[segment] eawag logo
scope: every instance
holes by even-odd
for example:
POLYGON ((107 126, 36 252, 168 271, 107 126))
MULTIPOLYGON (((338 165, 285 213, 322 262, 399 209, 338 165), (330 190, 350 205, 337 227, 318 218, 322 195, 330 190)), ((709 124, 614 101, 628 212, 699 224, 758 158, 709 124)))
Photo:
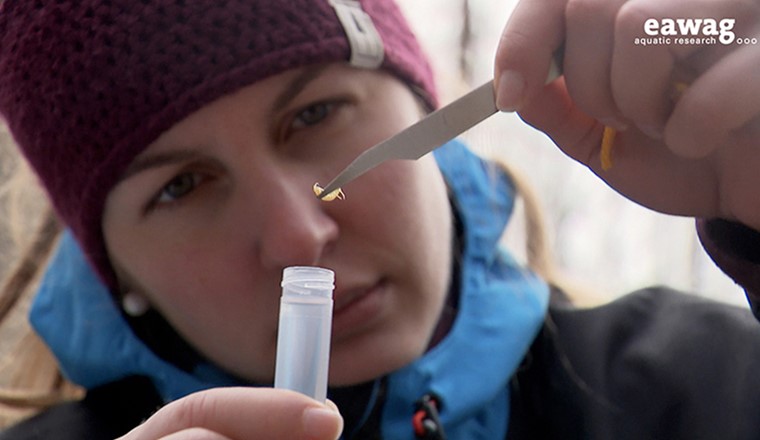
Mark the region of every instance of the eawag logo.
POLYGON ((737 37, 734 31, 736 19, 732 18, 725 18, 718 20, 710 18, 667 18, 657 19, 651 18, 644 21, 643 30, 648 37, 639 37, 635 38, 634 44, 643 46, 652 45, 709 45, 719 43, 725 45, 734 44, 758 44, 758 38, 745 38, 737 37))

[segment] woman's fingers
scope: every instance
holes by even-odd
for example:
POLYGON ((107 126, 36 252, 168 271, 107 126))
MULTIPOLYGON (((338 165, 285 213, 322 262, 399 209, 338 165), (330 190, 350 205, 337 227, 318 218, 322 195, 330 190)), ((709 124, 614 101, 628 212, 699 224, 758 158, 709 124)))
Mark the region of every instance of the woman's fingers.
POLYGON ((569 92, 578 106, 582 108, 589 115, 597 119, 606 125, 620 129, 625 128, 626 124, 618 109, 613 97, 611 85, 611 68, 615 38, 601 37, 614 35, 616 16, 620 7, 626 0, 569 0, 566 9, 566 26, 567 30, 564 51, 564 73, 569 92))
POLYGON ((757 228, 760 223, 760 213, 752 201, 759 182, 760 155, 756 154, 760 126, 760 0, 520 0, 505 30, 496 55, 496 75, 503 75, 497 87, 497 102, 501 109, 518 109, 523 120, 549 135, 565 153, 590 167, 613 187, 640 204, 664 212, 695 216, 718 216, 738 220, 757 228), (564 78, 544 87, 543 82, 553 50, 564 45, 564 78), (604 125, 618 129, 611 152, 613 167, 602 170, 600 156, 604 125))
POLYGON ((496 100, 499 108, 504 111, 514 111, 519 110, 542 90, 547 77, 554 52, 561 46, 565 35, 564 22, 565 0, 535 0, 520 2, 516 7, 501 37, 495 61, 496 100))
MULTIPOLYGON (((607 125, 620 129, 632 124, 655 139, 661 139, 675 106, 675 99, 686 85, 699 81, 702 76, 724 63, 740 64, 729 60, 737 56, 751 63, 760 49, 757 43, 760 2, 728 0, 669 0, 531 0, 518 3, 502 35, 496 56, 497 105, 503 110, 521 110, 541 93, 553 52, 560 47, 564 47, 564 72, 568 90, 574 102, 583 112, 607 125), (678 37, 716 37, 703 43, 693 44, 676 41, 678 37), (739 39, 755 38, 755 44, 741 45, 739 39), (650 41, 658 36, 668 37, 671 43, 650 41), (641 43, 648 36, 650 43, 641 43)), ((758 76, 746 77, 747 70, 718 68, 716 79, 737 84, 758 80, 758 76)), ((735 128, 740 120, 735 118, 724 124, 735 128)), ((698 150, 682 151, 686 155, 702 154, 698 150)), ((683 148, 676 144, 672 147, 676 153, 681 153, 683 148)), ((698 99, 701 95, 695 93, 692 99, 698 99)), ((733 113, 720 113, 727 117, 733 113)))
POLYGON ((744 133, 755 131, 754 146, 757 147, 757 131, 752 129, 760 119, 760 46, 744 46, 725 57, 702 75, 683 93, 669 118, 665 127, 665 142, 675 153, 687 157, 703 157, 720 148, 737 147, 744 143, 753 142, 744 133), (756 76, 745 73, 759 71, 756 76))
POLYGON ((530 125, 543 131, 567 154, 574 159, 593 168, 597 168, 599 164, 599 150, 603 127, 598 121, 585 113, 573 102, 566 89, 564 79, 560 77, 558 81, 544 87, 532 100, 528 102, 520 112, 520 117, 530 125))
MULTIPOLYGON (((720 67, 739 52, 757 53, 760 47, 737 45, 736 38, 749 31, 756 22, 760 7, 747 2, 704 0, 633 0, 622 6, 617 16, 614 35, 615 49, 612 65, 612 88, 615 101, 622 114, 641 130, 656 139, 662 138, 669 119, 684 88, 688 88, 686 94, 690 94, 695 83, 703 82, 704 77, 718 73, 717 80, 738 84, 756 81, 757 75, 746 76, 755 69, 743 70, 747 65, 733 70, 720 67)), ((707 142, 704 137, 701 141, 688 147, 682 143, 668 144, 676 153, 699 158, 719 145, 714 142, 707 142)), ((693 104, 704 97, 704 93, 693 93, 689 104, 681 108, 696 108, 693 104)), ((700 108, 710 112, 717 107, 705 100, 700 108)), ((712 88, 718 82, 710 81, 704 84, 712 88)), ((709 93, 717 97, 716 89, 709 93)), ((735 126, 740 120, 732 119, 735 126)), ((722 113, 727 120, 730 114, 722 113)), ((706 121, 700 121, 704 128, 706 121)))
POLYGON ((169 438, 185 438, 192 439, 197 438, 241 440, 255 438, 319 439, 332 440, 338 438, 342 429, 342 418, 333 408, 319 403, 301 394, 289 391, 266 388, 219 388, 196 393, 169 404, 157 412, 143 424, 124 436, 121 440, 155 439, 175 435, 169 438))

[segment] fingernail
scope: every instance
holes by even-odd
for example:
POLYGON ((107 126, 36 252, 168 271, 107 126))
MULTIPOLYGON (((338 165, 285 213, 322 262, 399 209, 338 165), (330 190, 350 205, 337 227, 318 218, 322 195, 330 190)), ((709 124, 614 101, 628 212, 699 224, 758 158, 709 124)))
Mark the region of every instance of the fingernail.
POLYGON ((501 111, 510 112, 518 110, 522 103, 525 86, 525 81, 523 77, 518 71, 506 70, 501 75, 499 79, 497 93, 497 106, 501 111))
POLYGON ((649 137, 656 140, 661 140, 663 137, 663 130, 660 126, 646 124, 642 124, 638 126, 639 130, 649 137))
POLYGON ((335 403, 329 399, 326 399, 325 401, 325 405, 337 413, 340 413, 339 409, 335 403))
POLYGON ((608 117, 606 118, 600 118, 599 121, 605 126, 613 128, 618 131, 624 131, 628 129, 628 124, 622 121, 615 117, 608 117))
POLYGON ((342 428, 342 420, 339 414, 333 409, 322 407, 309 407, 304 412, 302 416, 303 431, 309 438, 318 439, 337 439, 341 432, 342 428))

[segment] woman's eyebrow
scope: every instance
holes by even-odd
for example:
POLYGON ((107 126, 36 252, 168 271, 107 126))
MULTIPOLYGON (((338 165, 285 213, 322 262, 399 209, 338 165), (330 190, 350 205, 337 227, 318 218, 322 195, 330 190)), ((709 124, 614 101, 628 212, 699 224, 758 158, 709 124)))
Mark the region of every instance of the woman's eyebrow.
MULTIPOLYGON (((201 156, 199 152, 191 150, 176 150, 171 152, 152 154, 141 157, 137 157, 128 167, 119 180, 123 181, 139 173, 149 169, 180 163, 197 158, 201 156)), ((283 109, 294 99, 298 96, 308 84, 320 77, 328 65, 324 64, 306 68, 291 80, 277 96, 272 106, 273 111, 278 111, 283 109)))
POLYGON ((163 153, 149 154, 142 157, 137 157, 127 168, 119 180, 123 181, 137 174, 147 170, 186 162, 200 157, 203 155, 196 151, 183 149, 163 153))
POLYGON ((272 108, 273 113, 281 110, 287 106, 293 99, 299 95, 308 84, 321 76, 321 75, 328 66, 327 64, 323 64, 306 68, 290 81, 278 95, 274 101, 272 108))

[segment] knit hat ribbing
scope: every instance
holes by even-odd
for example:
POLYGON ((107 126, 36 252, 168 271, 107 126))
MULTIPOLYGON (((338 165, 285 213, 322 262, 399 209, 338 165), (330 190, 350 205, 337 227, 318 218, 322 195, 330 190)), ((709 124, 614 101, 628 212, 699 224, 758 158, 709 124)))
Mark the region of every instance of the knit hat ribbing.
MULTIPOLYGON (((158 136, 185 117, 218 98, 271 75, 310 64, 346 61, 351 57, 347 37, 329 0, 6 0, 0 4, 0 109, 15 139, 46 188, 59 215, 73 231, 95 269, 110 287, 116 286, 102 235, 101 224, 105 198, 134 157, 158 136)), ((365 0, 360 2, 383 40, 385 55, 382 66, 422 93, 432 108, 437 104, 431 70, 405 20, 392 0, 365 0)))

